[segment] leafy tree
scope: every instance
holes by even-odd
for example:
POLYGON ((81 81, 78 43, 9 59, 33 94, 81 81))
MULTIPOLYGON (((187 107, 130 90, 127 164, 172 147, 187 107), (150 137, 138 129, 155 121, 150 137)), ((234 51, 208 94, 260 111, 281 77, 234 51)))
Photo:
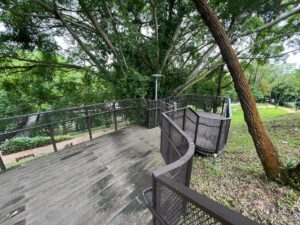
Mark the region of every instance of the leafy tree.
MULTIPOLYGON (((21 0, 0 0, 1 8, 0 17, 6 28, 1 34, 0 43, 1 69, 7 73, 18 73, 38 67, 49 68, 57 68, 69 70, 88 71, 113 86, 118 97, 151 97, 153 90, 153 81, 151 74, 160 72, 164 75, 161 84, 161 94, 165 96, 184 92, 191 86, 207 77, 211 77, 212 72, 224 64, 216 44, 204 24, 199 21, 192 2, 171 0, 163 1, 151 0, 147 1, 137 0, 120 1, 70 0, 35 0, 29 1, 21 0), (28 58, 28 52, 33 51, 42 52, 43 56, 35 59, 28 58), (63 39, 69 47, 61 49, 57 43, 57 39, 63 39), (16 66, 9 63, 11 59, 27 62, 21 66, 16 66), (62 63, 56 55, 62 55, 66 60, 62 63), (20 48, 27 52, 17 52, 20 48)), ((298 50, 299 14, 300 9, 298 1, 290 0, 263 1, 257 0, 230 1, 225 0, 211 0, 210 4, 214 7, 230 37, 232 43, 237 50, 239 59, 246 64, 255 59, 266 62, 270 59, 282 57, 286 54, 282 43, 287 40, 293 51, 298 50)))
MULTIPOLYGON (((4 116, 29 113, 54 108, 63 108, 71 106, 75 106, 100 102, 111 99, 113 94, 112 89, 109 84, 97 76, 87 71, 73 71, 65 70, 64 68, 40 67, 36 67, 34 68, 13 74, 12 74, 7 71, 0 76, 0 85, 1 89, 0 94, 0 114, 4 116)), ((26 67, 26 62, 22 62, 18 60, 11 60, 9 63, 7 59, 7 63, 20 67, 26 67)), ((28 58, 30 54, 32 60, 40 56, 40 52, 35 52, 33 53, 26 53, 28 58)), ((60 57, 58 61, 63 62, 63 58, 60 57)))
POLYGON ((236 54, 231 44, 230 40, 218 19, 218 17, 209 5, 206 0, 194 0, 195 5, 209 29, 217 44, 225 61, 233 79, 235 88, 241 102, 241 105, 244 113, 244 117, 248 127, 249 132, 251 135, 257 152, 267 176, 272 179, 276 179, 281 176, 289 177, 293 177, 296 171, 297 177, 297 182, 300 183, 300 174, 299 176, 300 163, 297 167, 290 170, 288 175, 284 170, 279 159, 277 151, 269 137, 264 127, 255 104, 254 98, 244 72, 236 54))
POLYGON ((272 85, 271 98, 277 105, 282 105, 293 102, 295 107, 296 107, 296 105, 300 99, 300 70, 298 70, 290 74, 285 74, 285 76, 282 76, 278 78, 274 81, 272 85))
POLYGON ((255 100, 257 102, 263 99, 264 96, 263 95, 259 86, 252 86, 251 89, 252 92, 255 100))

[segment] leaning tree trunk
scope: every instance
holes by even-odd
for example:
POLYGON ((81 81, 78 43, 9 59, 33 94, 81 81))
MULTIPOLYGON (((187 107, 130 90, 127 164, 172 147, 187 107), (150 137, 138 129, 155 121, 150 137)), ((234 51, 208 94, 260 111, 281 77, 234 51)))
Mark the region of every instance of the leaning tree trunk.
POLYGON ((194 0, 197 9, 200 13, 204 21, 208 27, 218 45, 224 60, 225 61, 233 79, 235 89, 239 97, 244 114, 245 120, 248 126, 249 133, 251 134, 257 153, 261 161, 266 174, 269 178, 274 179, 278 177, 281 171, 281 164, 275 147, 269 138, 259 115, 253 95, 250 88, 236 54, 224 29, 218 19, 215 13, 208 4, 206 0, 194 0))

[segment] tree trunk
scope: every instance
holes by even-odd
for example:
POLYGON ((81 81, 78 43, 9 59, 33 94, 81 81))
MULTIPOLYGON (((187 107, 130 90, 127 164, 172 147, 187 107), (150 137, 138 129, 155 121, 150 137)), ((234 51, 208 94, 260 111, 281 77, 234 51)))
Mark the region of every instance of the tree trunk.
POLYGON ((233 79, 235 89, 239 97, 244 114, 245 120, 248 126, 248 130, 251 135, 258 155, 261 161, 266 174, 269 178, 274 179, 278 177, 281 171, 281 164, 275 147, 268 136, 257 110, 255 101, 250 88, 236 54, 224 29, 218 19, 215 13, 208 4, 206 0, 194 0, 196 7, 213 36, 220 49, 220 51, 233 79))

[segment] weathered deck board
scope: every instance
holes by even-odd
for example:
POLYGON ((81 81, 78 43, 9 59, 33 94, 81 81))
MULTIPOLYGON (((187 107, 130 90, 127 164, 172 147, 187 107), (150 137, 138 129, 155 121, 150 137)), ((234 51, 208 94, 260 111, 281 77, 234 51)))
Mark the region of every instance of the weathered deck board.
POLYGON ((151 172, 163 164, 159 153, 160 133, 158 128, 149 130, 141 127, 132 127, 74 146, 69 149, 29 162, 24 166, 10 170, 0 175, 0 225, 87 225, 148 224, 151 220, 151 216, 141 199, 141 191, 151 185, 151 172))

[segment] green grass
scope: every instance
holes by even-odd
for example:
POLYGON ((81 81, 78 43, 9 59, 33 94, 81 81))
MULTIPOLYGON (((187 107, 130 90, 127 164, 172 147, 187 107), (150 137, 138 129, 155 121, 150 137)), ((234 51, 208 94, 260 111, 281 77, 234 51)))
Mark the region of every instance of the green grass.
MULTIPOLYGON (((263 121, 267 121, 272 120, 276 117, 288 114, 289 113, 285 110, 280 108, 259 108, 263 104, 259 104, 258 106, 259 113, 263 121)), ((235 105, 233 106, 232 107, 232 120, 231 125, 234 126, 239 126, 244 125, 246 124, 244 120, 244 115, 240 105, 235 105)))
MULTIPOLYGON (((240 106, 234 104, 232 121, 228 141, 225 152, 216 158, 209 157, 203 158, 197 155, 194 160, 192 182, 192 187, 196 190, 225 205, 244 214, 260 223, 269 224, 300 224, 300 214, 295 215, 299 206, 298 200, 300 196, 299 191, 287 186, 283 186, 275 182, 268 180, 264 173, 262 166, 258 157, 251 137, 248 132, 246 124, 244 120, 243 113, 240 106)), ((259 112, 271 139, 277 148, 280 158, 284 165, 300 162, 300 113, 291 113, 281 108, 267 108, 265 104, 258 105, 259 112)))
POLYGON ((48 152, 50 153, 42 153, 38 155, 33 157, 29 157, 21 160, 17 162, 13 162, 8 164, 6 164, 6 169, 10 169, 14 168, 18 166, 22 166, 23 165, 29 161, 31 161, 50 154, 53 152, 48 152))

